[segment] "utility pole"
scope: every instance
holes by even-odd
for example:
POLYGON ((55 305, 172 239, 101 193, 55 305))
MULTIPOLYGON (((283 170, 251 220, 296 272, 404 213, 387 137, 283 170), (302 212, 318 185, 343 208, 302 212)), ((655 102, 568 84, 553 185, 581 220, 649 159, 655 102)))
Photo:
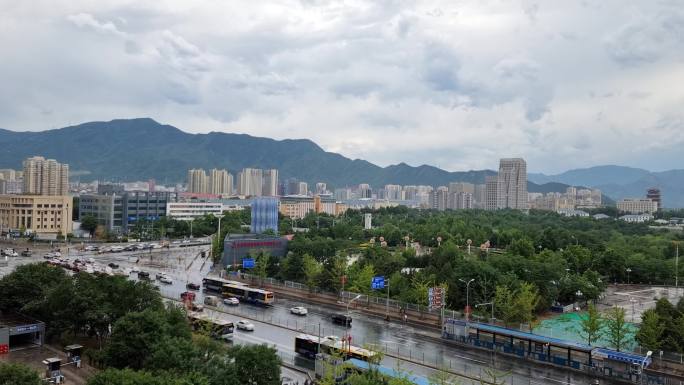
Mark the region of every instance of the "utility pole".
POLYGON ((674 241, 676 247, 675 258, 675 287, 678 288, 678 255, 679 257, 678 246, 679 242, 678 241, 674 241))

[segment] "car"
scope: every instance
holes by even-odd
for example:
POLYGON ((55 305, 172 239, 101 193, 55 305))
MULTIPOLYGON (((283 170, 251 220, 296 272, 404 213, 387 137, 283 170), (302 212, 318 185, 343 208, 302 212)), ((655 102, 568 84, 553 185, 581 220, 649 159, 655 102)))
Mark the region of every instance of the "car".
POLYGON ((200 290, 200 285, 195 283, 187 283, 186 286, 187 289, 190 290, 200 290))
POLYGON ((113 269, 115 269, 119 268, 119 265, 115 263, 111 262, 113 263, 109 263, 108 266, 113 269))
POLYGON ((138 279, 150 280, 150 274, 147 272, 142 271, 138 271, 137 276, 138 274, 138 279))
POLYGON ((175 240, 170 243, 172 244, 181 244, 181 241, 179 240, 175 240))
POLYGON ((84 251, 98 251, 98 247, 97 246, 89 245, 84 248, 84 251))
POLYGON ((194 301, 196 297, 196 294, 193 292, 189 292, 187 291, 182 293, 181 292, 180 297, 183 301, 184 300, 194 301))
POLYGON ((139 268, 135 266, 134 266, 130 267, 131 274, 132 273, 137 273, 139 272, 139 268))
POLYGON ((213 306, 217 306, 219 301, 218 297, 214 296, 205 296, 204 299, 204 304, 207 305, 213 306))
POLYGON ((155 277, 157 280, 161 279, 161 278, 166 276, 166 274, 164 273, 156 273, 155 277))
POLYGON ((240 303, 238 299, 234 297, 230 297, 223 300, 223 302, 224 304, 234 306, 239 305, 239 303, 240 303))
POLYGON ((290 308, 290 313, 298 315, 306 315, 308 314, 308 310, 304 307, 300 306, 298 306, 290 308))
POLYGON ((190 311, 197 312, 203 312, 204 308, 204 306, 200 304, 191 303, 190 306, 190 311))
POLYGON ((254 331, 254 324, 247 320, 238 320, 236 324, 237 329, 247 331, 254 331))
POLYGON ((167 284, 171 284, 173 283, 171 278, 167 276, 163 276, 158 280, 162 283, 167 284))
POLYGON ((23 251, 22 250, 21 255, 23 257, 31 257, 32 254, 30 250, 28 249, 27 249, 23 251))
POLYGON ((331 317, 333 323, 343 325, 347 327, 351 327, 352 319, 350 316, 343 314, 332 314, 331 317))
POLYGON ((53 254, 55 253, 48 253, 44 255, 43 258, 48 260, 56 258, 57 257, 53 254))
POLYGON ((56 252, 53 252, 54 257, 59 258, 63 257, 62 256, 60 252, 58 251, 54 251, 56 252))

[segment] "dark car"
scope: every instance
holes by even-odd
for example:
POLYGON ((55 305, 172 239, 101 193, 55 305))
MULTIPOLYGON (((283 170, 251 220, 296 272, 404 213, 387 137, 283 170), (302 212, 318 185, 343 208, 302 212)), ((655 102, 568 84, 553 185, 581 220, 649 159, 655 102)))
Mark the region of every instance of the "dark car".
POLYGON ((113 269, 115 269, 119 268, 119 265, 115 263, 109 263, 108 266, 113 269))
POLYGON ((331 317, 333 323, 343 325, 347 327, 351 327, 352 319, 351 317, 343 314, 333 314, 331 317))
POLYGON ((140 271, 139 271, 137 275, 138 275, 138 279, 150 280, 150 274, 148 272, 140 271))
POLYGON ((190 290, 200 290, 200 285, 195 283, 188 283, 186 286, 187 289, 190 290))

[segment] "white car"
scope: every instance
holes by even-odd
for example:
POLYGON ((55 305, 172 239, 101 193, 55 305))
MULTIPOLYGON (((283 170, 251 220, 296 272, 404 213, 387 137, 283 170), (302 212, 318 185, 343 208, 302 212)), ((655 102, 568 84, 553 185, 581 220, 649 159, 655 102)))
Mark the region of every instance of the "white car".
POLYGON ((291 308, 290 309, 290 313, 298 315, 306 315, 308 314, 308 310, 306 308, 299 306, 291 308))
POLYGON ((172 284, 172 279, 170 277, 163 275, 165 276, 161 276, 163 277, 158 278, 159 282, 167 284, 172 284))
POLYGON ((246 320, 239 320, 236 324, 237 329, 247 331, 254 331, 254 324, 246 320))
POLYGON ((223 300, 223 302, 224 304, 234 306, 239 305, 239 301, 238 299, 234 297, 230 297, 223 300))

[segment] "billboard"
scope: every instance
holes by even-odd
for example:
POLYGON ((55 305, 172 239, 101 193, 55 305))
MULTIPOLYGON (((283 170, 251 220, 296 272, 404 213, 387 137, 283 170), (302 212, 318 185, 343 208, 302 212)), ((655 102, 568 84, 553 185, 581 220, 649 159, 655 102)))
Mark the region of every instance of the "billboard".
POLYGON ((254 268, 255 266, 255 262, 253 258, 243 258, 242 263, 243 268, 254 268))

